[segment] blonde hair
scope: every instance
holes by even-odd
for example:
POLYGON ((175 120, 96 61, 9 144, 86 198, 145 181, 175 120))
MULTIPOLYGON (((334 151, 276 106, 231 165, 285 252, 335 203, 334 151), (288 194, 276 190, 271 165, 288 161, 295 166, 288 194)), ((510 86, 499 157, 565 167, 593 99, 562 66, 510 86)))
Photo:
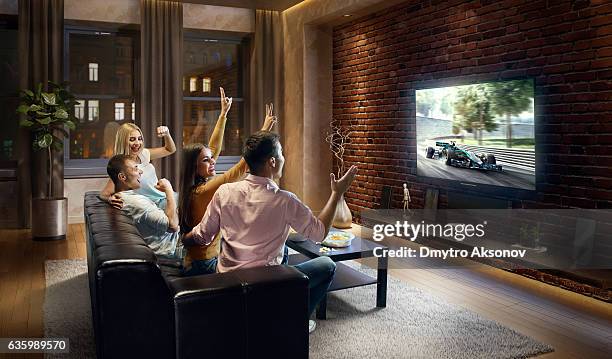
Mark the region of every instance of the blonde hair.
POLYGON ((114 152, 114 145, 116 138, 117 131, 120 125, 113 121, 114 122, 107 122, 104 128, 103 141, 103 157, 110 159, 114 155, 113 150, 114 152))
POLYGON ((122 154, 129 155, 130 153, 129 139, 131 131, 138 130, 141 136, 143 136, 143 143, 142 147, 144 148, 144 137, 140 128, 136 125, 128 122, 121 125, 117 131, 115 138, 114 155, 122 154))

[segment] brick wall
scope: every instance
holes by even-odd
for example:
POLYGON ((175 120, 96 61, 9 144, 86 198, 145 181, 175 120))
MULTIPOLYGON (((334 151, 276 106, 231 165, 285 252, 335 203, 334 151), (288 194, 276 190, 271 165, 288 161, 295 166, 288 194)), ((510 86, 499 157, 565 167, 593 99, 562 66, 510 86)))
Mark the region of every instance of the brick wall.
MULTIPOLYGON (((393 207, 401 207, 401 183, 409 183, 415 208, 423 205, 424 191, 433 186, 416 175, 415 87, 445 86, 503 79, 534 78, 536 95, 537 186, 535 194, 522 199, 509 197, 515 207, 550 207, 612 208, 612 2, 604 0, 544 1, 522 0, 440 1, 430 0, 407 2, 334 28, 333 39, 333 115, 343 123, 356 126, 352 144, 347 146, 346 164, 357 164, 361 168, 359 177, 346 195, 347 203, 356 216, 363 208, 377 208, 383 185, 394 186, 393 207)), ((440 191, 440 207, 446 206, 446 185, 437 185, 440 191)))

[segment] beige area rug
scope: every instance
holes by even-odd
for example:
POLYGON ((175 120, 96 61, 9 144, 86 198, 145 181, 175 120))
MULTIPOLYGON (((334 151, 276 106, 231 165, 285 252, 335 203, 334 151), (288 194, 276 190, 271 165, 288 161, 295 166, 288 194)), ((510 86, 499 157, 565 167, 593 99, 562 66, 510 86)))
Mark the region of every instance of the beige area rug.
MULTIPOLYGON (((327 320, 317 320, 317 328, 310 338, 310 357, 319 359, 328 358, 478 358, 486 359, 499 358, 526 358, 554 351, 551 346, 537 341, 469 310, 429 294, 419 289, 407 285, 394 277, 388 276, 387 308, 375 308, 376 286, 372 285, 334 292, 328 297, 327 312, 327 320)), ((361 265, 355 262, 343 262, 375 278, 376 272, 372 269, 361 265)))
POLYGON ((46 291, 43 309, 44 315, 44 327, 45 337, 62 338, 69 338, 70 354, 46 354, 44 358, 95 358, 95 346, 93 332, 90 301, 87 274, 87 265, 85 260, 51 260, 45 262, 46 291))
MULTIPOLYGON (((318 359, 343 358, 525 358, 553 351, 553 348, 461 307, 451 304, 393 278, 389 277, 388 286, 387 309, 374 308, 376 291, 375 286, 360 287, 331 293, 328 300, 328 320, 317 320, 317 328, 310 338, 310 357, 318 359)), ((47 288, 44 307, 45 335, 49 337, 68 337, 70 341, 71 355, 48 355, 47 358, 95 358, 95 349, 92 332, 86 262, 82 260, 46 261, 47 288)), ((373 270, 353 264, 355 268, 373 275, 373 270)))

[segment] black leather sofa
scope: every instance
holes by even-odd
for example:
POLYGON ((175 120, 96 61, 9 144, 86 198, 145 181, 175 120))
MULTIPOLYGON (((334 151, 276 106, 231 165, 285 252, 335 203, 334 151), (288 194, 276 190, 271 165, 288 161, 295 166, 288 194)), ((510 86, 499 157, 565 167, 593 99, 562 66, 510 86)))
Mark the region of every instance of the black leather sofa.
POLYGON ((239 270, 228 273, 183 278, 179 276, 178 263, 158 258, 146 245, 129 217, 98 199, 98 192, 87 192, 84 201, 84 209, 86 226, 89 282, 97 358, 308 358, 308 278, 292 267, 278 266, 239 270))

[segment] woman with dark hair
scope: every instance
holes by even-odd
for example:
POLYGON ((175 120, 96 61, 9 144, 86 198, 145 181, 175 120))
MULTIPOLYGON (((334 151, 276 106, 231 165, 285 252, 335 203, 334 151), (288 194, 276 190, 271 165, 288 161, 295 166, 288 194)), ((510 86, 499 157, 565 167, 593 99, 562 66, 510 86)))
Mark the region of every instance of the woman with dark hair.
MULTIPOLYGON (((181 193, 179 197, 179 213, 181 233, 189 233, 193 227, 200 222, 216 190, 223 184, 238 181, 246 174, 248 167, 243 158, 235 165, 223 174, 215 177, 215 165, 222 146, 223 133, 226 122, 220 118, 215 127, 208 146, 200 143, 196 143, 185 146, 183 150, 181 193)), ((184 269, 183 274, 187 276, 215 273, 216 269, 217 257, 220 251, 220 235, 218 235, 210 245, 188 247, 184 262, 184 269)), ((278 119, 273 114, 273 105, 266 105, 266 115, 262 130, 270 131, 278 119)))

